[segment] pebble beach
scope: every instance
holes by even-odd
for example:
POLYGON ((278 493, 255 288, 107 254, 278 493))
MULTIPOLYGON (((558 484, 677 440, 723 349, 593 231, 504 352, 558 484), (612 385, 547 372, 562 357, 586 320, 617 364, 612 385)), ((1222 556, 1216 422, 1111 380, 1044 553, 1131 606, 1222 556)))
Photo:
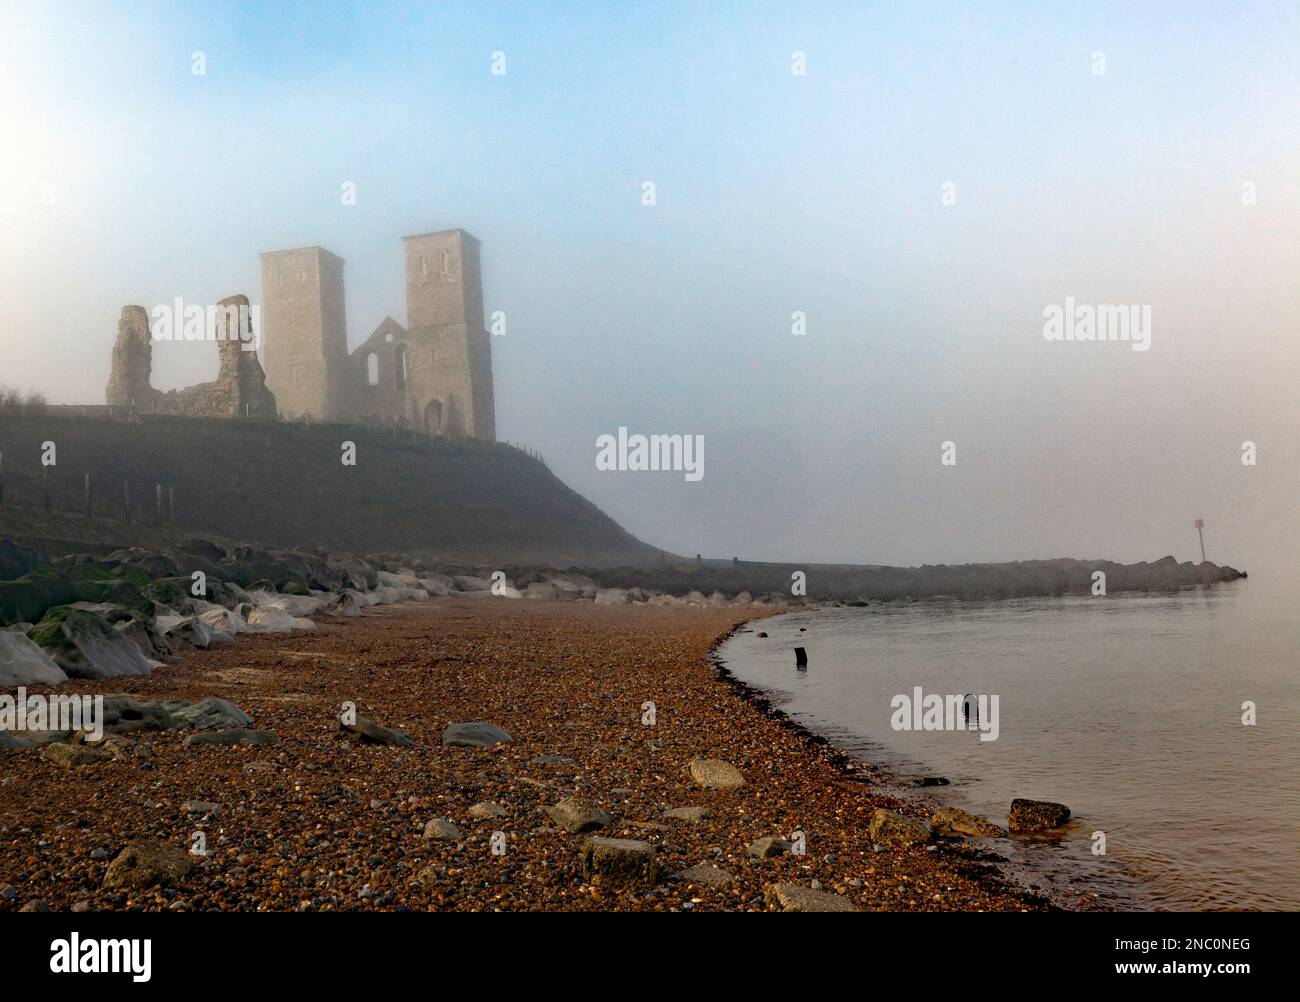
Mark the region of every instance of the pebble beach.
POLYGON ((30 747, 0 752, 0 910, 503 910, 734 911, 803 910, 1044 910, 1048 903, 1008 883, 980 839, 935 839, 924 844, 882 845, 867 829, 878 808, 923 820, 926 809, 900 794, 890 778, 814 739, 729 678, 710 655, 730 631, 780 609, 692 608, 453 597, 369 608, 359 618, 320 617, 313 631, 240 636, 235 642, 192 652, 147 676, 66 683, 58 693, 129 694, 140 700, 224 698, 242 710, 273 744, 188 743, 184 732, 144 730, 112 738, 112 752, 81 762, 30 747), (166 879, 132 882, 109 875, 126 846, 142 841, 176 860, 166 879), (443 743, 449 724, 494 723, 510 738, 485 748, 443 743), (400 744, 376 743, 338 720, 350 705, 365 720, 406 736, 400 744), (602 873, 604 853, 647 860, 630 880, 614 880, 619 863, 602 873), (713 770, 744 783, 713 782, 713 770))

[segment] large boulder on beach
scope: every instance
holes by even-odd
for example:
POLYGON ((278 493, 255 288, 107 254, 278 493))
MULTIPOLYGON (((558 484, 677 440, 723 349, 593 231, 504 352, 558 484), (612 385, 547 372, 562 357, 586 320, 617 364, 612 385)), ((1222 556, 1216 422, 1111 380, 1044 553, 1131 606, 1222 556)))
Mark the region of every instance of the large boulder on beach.
POLYGON ((82 597, 73 581, 49 567, 40 567, 11 581, 0 581, 0 625, 10 626, 19 623, 37 623, 49 607, 72 602, 82 597))
POLYGON ((597 837, 588 838, 581 851, 581 865, 583 878, 591 883, 620 887, 633 887, 645 889, 653 886, 658 876, 658 865, 654 847, 645 841, 597 837))
POLYGON ((115 630, 136 644, 147 659, 163 662, 173 654, 173 646, 160 629, 156 618, 138 611, 133 611, 128 615, 118 619, 112 623, 115 630))
POLYGON ((114 573, 124 577, 137 578, 141 576, 146 580, 154 580, 177 575, 180 569, 175 561, 161 553, 140 547, 131 547, 115 551, 106 558, 106 562, 116 563, 114 573))
POLYGON ((205 576, 207 585, 220 583, 223 577, 223 570, 219 562, 220 558, 213 560, 197 555, 191 554, 172 548, 163 552, 166 557, 176 564, 179 572, 178 576, 189 582, 188 588, 192 589, 194 585, 193 574, 200 572, 205 576))
POLYGON ((449 746, 483 748, 490 747, 512 741, 511 735, 495 723, 480 722, 453 722, 445 727, 441 736, 442 745, 449 746))
POLYGON ((890 847, 902 847, 930 842, 931 833, 925 823, 890 810, 878 808, 871 813, 868 824, 868 832, 874 844, 890 847))
POLYGON ((239 634, 248 630, 247 622, 238 613, 222 606, 209 603, 202 603, 197 617, 211 632, 211 640, 215 642, 229 641, 239 634))
POLYGON ((335 610, 338 614, 348 617, 356 617, 361 615, 363 609, 367 607, 369 603, 364 594, 353 589, 347 589, 339 594, 339 603, 335 610))
POLYGON ((277 591, 294 580, 306 585, 306 575, 301 566, 294 567, 290 561, 280 560, 270 552, 251 547, 236 547, 234 553, 219 563, 222 579, 232 581, 247 589, 259 582, 267 582, 277 591))
MULTIPOLYGON (((584 588, 580 583, 565 575, 553 575, 545 579, 541 584, 553 586, 555 599, 562 601, 573 601, 584 597, 584 588)), ((591 591, 593 596, 595 592, 594 587, 591 591)))
POLYGON ((1002 837, 1007 835, 1007 831, 994 823, 956 807, 944 806, 935 811, 930 820, 931 831, 935 836, 950 837, 1002 837))
POLYGON ((196 597, 192 593, 194 582, 190 577, 173 576, 158 579, 149 583, 143 590, 145 595, 159 605, 165 606, 179 613, 191 612, 191 602, 196 597))
POLYGON ((260 633, 283 633, 301 630, 313 630, 317 628, 311 619, 296 617, 278 605, 258 605, 249 610, 246 618, 247 632, 260 633))
POLYGON ((745 785, 745 781, 739 769, 725 761, 710 759, 693 759, 688 763, 687 770, 693 782, 700 787, 708 789, 726 789, 737 788, 745 785))
POLYGON ((49 610, 29 634, 70 677, 98 679, 126 675, 148 675, 162 663, 146 657, 134 642, 116 631, 102 615, 87 609, 68 606, 58 606, 49 610))
POLYGON ((111 752, 80 743, 51 742, 44 745, 42 752, 43 757, 65 768, 71 768, 111 761, 114 757, 111 752))
POLYGON ((329 590, 341 590, 347 588, 357 591, 365 592, 378 586, 377 569, 364 559, 355 556, 335 555, 331 554, 327 559, 328 566, 339 575, 340 586, 329 590))
POLYGON ((167 700, 161 702, 161 710, 171 724, 170 729, 190 728, 200 730, 228 727, 245 727, 253 722, 253 718, 233 703, 221 697, 210 696, 196 702, 181 700, 167 700))
POLYGON ((198 616, 188 615, 159 615, 156 621, 159 629, 173 650, 205 649, 213 642, 213 632, 209 625, 198 616))
POLYGON ((67 681, 68 676, 43 649, 18 628, 0 629, 0 688, 14 688, 20 686, 44 684, 54 685, 67 681))
POLYGON ((184 541, 173 548, 188 556, 198 556, 214 563, 218 562, 226 557, 226 550, 212 541, 200 538, 193 538, 184 541))
POLYGON ((1011 831, 1029 832, 1050 830, 1061 827, 1070 817, 1070 809, 1065 805, 1053 802, 1017 798, 1012 801, 1007 822, 1011 831))
POLYGON ((608 827, 613 823, 610 816, 593 801, 577 797, 568 797, 548 809, 549 816, 563 830, 571 834, 586 832, 608 827))
POLYGON ((326 615, 331 613, 340 601, 338 594, 327 592, 319 592, 304 594, 291 593, 263 593, 254 594, 254 602, 260 607, 280 609, 295 618, 304 618, 315 615, 326 615))
POLYGON ((392 588, 404 589, 413 585, 400 575, 382 570, 376 572, 380 586, 392 588))
POLYGON ((122 734, 148 730, 159 731, 188 729, 205 730, 228 727, 246 727, 253 719, 233 703, 220 697, 210 696, 198 701, 176 700, 142 700, 125 693, 104 696, 104 730, 111 734, 122 734))
POLYGON ((180 848, 143 839, 131 840, 108 866, 103 879, 103 887, 108 888, 141 889, 156 884, 172 884, 186 876, 191 868, 191 862, 187 853, 180 848))
POLYGON ((843 896, 791 883, 779 883, 765 887, 764 900, 769 909, 785 912, 853 912, 857 910, 850 900, 843 896))
POLYGON ((595 603, 599 605, 614 605, 627 604, 629 601, 629 594, 626 589, 618 588, 603 588, 597 590, 594 599, 595 603))

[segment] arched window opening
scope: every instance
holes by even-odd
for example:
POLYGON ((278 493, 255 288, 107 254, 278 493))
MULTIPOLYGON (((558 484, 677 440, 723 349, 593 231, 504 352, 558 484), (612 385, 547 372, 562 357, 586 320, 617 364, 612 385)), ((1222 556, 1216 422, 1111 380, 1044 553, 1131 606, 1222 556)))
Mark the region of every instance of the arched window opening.
POLYGON ((373 386, 377 386, 379 382, 379 369, 378 358, 376 354, 372 352, 367 356, 367 367, 368 385, 373 386))
POLYGON ((408 368, 408 362, 407 353, 404 345, 399 345, 396 351, 396 361, 395 368, 397 387, 404 388, 407 382, 408 368))

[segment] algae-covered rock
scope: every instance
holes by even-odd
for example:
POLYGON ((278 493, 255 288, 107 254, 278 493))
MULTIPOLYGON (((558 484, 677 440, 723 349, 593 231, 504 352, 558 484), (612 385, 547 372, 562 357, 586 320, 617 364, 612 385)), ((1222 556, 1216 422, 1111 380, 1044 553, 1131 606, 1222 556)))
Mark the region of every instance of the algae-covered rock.
POLYGON ((29 633, 31 639, 45 649, 64 672, 73 677, 90 678, 104 678, 122 675, 148 675, 161 663, 147 658, 132 640, 115 630, 100 612, 65 605, 51 608, 29 633))
POLYGON ((884 846, 897 847, 927 843, 932 835, 925 823, 890 810, 878 808, 871 813, 868 829, 873 842, 884 846))
POLYGON ((955 807, 945 806, 935 811, 930 820, 931 830, 935 835, 944 836, 1000 837, 1007 835, 1006 830, 983 818, 955 807))
POLYGON ((1044 831, 1060 827, 1070 818, 1070 808, 1059 803, 1017 798, 1012 801, 1009 813, 1009 828, 1013 831, 1044 831))

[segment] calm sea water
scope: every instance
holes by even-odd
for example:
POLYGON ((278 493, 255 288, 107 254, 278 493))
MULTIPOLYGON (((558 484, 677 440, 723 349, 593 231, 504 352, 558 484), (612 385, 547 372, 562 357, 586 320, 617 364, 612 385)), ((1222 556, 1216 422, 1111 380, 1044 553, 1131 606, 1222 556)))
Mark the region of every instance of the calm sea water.
POLYGON ((1253 580, 1172 594, 970 602, 937 600, 798 612, 757 622, 725 643, 719 655, 740 679, 771 692, 782 710, 851 752, 900 774, 941 775, 952 782, 934 794, 1004 824, 1013 797, 1053 800, 1069 805, 1075 815, 1059 837, 998 839, 990 845, 1033 881, 1067 899, 1090 894, 1113 906, 1166 909, 1300 909, 1300 601, 1253 580), (927 694, 997 694, 1000 737, 982 743, 975 731, 902 731, 891 728, 891 699, 919 687, 927 694), (1257 706, 1257 724, 1244 726, 1242 703, 1257 706), (808 650, 808 669, 795 669, 795 645, 808 650), (1092 853, 1096 831, 1106 832, 1106 854, 1092 853))

